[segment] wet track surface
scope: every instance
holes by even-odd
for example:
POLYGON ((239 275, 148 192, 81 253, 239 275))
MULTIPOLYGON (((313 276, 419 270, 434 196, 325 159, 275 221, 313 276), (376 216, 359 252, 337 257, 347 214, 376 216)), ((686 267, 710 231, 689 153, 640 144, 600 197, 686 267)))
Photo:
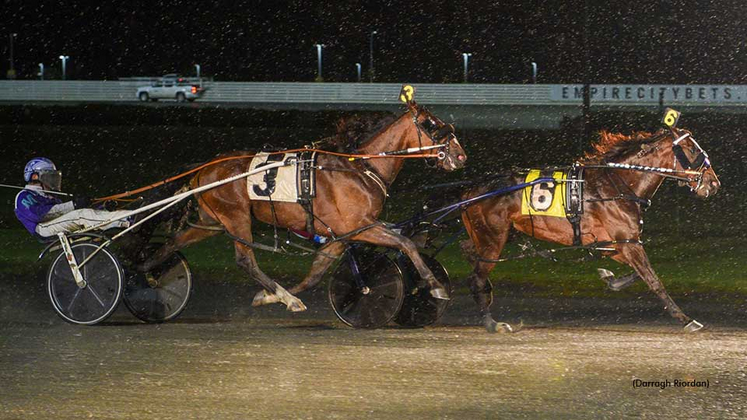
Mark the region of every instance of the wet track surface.
POLYGON ((513 319, 525 318, 526 328, 512 335, 489 335, 475 323, 470 297, 458 295, 441 324, 425 329, 350 330, 335 319, 321 291, 302 297, 312 310, 295 316, 278 307, 254 309, 249 306, 255 287, 214 285, 199 279, 191 305, 177 322, 146 326, 127 313, 123 304, 111 319, 101 326, 83 327, 66 324, 55 316, 40 284, 33 280, 0 278, 0 418, 179 418, 320 418, 747 418, 747 332, 743 303, 715 304, 682 301, 682 306, 712 326, 708 331, 688 336, 651 299, 591 301, 576 299, 499 299, 495 305, 513 319), (634 380, 671 382, 671 388, 633 388, 634 380), (709 387, 675 387, 674 380, 707 382, 709 387))

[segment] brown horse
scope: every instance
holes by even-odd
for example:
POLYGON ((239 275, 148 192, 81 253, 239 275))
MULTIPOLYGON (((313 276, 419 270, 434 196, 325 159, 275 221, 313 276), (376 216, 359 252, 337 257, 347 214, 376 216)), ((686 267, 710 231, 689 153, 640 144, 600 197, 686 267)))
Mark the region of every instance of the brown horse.
MULTIPOLYGON (((377 220, 387 196, 387 188, 393 183, 404 163, 402 157, 407 149, 436 146, 437 166, 450 172, 464 166, 467 156, 453 133, 453 128, 413 102, 408 102, 408 111, 364 141, 357 151, 361 155, 376 155, 386 152, 401 151, 402 153, 383 158, 355 159, 329 154, 319 154, 316 164, 316 195, 312 201, 315 231, 334 237, 345 237, 344 241, 333 241, 325 246, 314 260, 310 272, 300 284, 287 291, 259 269, 252 247, 252 215, 261 222, 295 230, 307 230, 307 214, 299 203, 256 201, 249 200, 245 178, 202 193, 198 196, 200 224, 222 228, 235 239, 236 263, 264 287, 253 300, 254 306, 282 302, 291 311, 301 311, 307 308, 294 295, 317 284, 336 257, 344 252, 347 241, 357 241, 399 249, 411 259, 435 298, 448 299, 447 292, 424 263, 411 240, 389 229, 377 220)), ((147 272, 175 251, 221 232, 190 227, 177 234, 139 268, 147 272)), ((222 162, 198 171, 189 183, 192 189, 248 171, 252 158, 248 157, 222 162)))
MULTIPOLYGON (((671 315, 685 325, 689 332, 702 328, 701 324, 687 316, 672 300, 652 268, 640 240, 643 211, 666 177, 678 179, 681 185, 687 184, 698 197, 706 198, 718 192, 720 183, 705 153, 687 130, 670 129, 655 133, 637 133, 631 136, 601 132, 601 139, 580 163, 584 170, 584 208, 580 218, 580 232, 565 218, 522 214, 522 189, 509 194, 486 199, 468 207, 462 213, 464 224, 471 240, 466 249, 476 255, 473 271, 469 277, 470 288, 488 332, 512 330, 507 323, 496 323, 491 316, 492 288, 488 276, 501 254, 512 226, 519 231, 539 239, 565 245, 580 244, 593 247, 596 243, 605 246, 609 251, 603 254, 634 269, 635 275, 627 277, 625 284, 640 277, 662 301, 671 315), (616 164, 628 164, 627 168, 610 168, 616 164)), ((462 194, 465 199, 477 196, 491 190, 491 186, 479 186, 462 194)), ((509 181, 515 184, 524 182, 524 178, 514 173, 509 181)), ((607 272, 608 280, 615 281, 612 273, 607 272)))

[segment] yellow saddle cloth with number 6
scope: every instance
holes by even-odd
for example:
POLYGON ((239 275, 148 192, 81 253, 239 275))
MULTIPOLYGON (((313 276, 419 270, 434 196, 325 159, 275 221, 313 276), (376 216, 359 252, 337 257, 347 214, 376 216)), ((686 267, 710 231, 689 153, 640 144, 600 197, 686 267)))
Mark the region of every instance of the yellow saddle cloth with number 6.
POLYGON ((525 179, 527 183, 543 177, 552 177, 556 182, 549 181, 540 183, 527 187, 522 190, 522 200, 521 211, 522 215, 562 217, 566 218, 566 183, 567 173, 564 171, 542 171, 538 169, 532 169, 527 175, 525 179))

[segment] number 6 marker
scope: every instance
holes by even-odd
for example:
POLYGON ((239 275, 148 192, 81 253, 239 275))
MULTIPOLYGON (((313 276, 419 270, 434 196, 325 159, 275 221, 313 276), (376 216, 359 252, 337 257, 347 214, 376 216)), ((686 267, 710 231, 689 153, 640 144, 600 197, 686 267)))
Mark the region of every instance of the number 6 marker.
POLYGON ((670 128, 675 128, 681 114, 681 113, 675 110, 670 108, 665 108, 665 115, 663 121, 664 125, 670 128))

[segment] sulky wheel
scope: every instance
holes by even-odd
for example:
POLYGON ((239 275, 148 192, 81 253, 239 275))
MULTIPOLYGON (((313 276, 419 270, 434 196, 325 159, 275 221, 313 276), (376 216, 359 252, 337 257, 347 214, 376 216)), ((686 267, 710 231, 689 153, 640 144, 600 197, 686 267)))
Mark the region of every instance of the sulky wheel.
POLYGON ((342 322, 355 328, 379 328, 390 322, 398 313, 402 305, 404 297, 404 283, 402 274, 397 264, 384 254, 369 247, 359 246, 353 246, 347 251, 330 279, 328 293, 330 302, 335 313, 342 322), (355 275, 356 270, 360 276, 355 275))
MULTIPOLYGON (((147 273, 143 273, 132 270, 128 270, 125 284, 124 297, 125 304, 132 314, 144 322, 157 323, 168 321, 176 318, 185 308, 192 292, 192 276, 185 257, 177 251, 161 264, 157 266, 147 273)), ((161 244, 149 244, 145 254, 150 255, 158 249, 161 244)))
MULTIPOLYGON (((445 313, 450 300, 436 299, 431 296, 429 288, 418 288, 417 284, 420 280, 420 276, 415 267, 406 255, 399 254, 397 261, 405 277, 406 285, 406 294, 402 308, 394 321, 399 325, 409 327, 424 327, 434 323, 445 313)), ((420 255, 435 277, 445 288, 450 296, 452 292, 448 272, 435 258, 425 254, 420 255)))
POLYGON ((53 306, 58 315, 68 322, 83 325, 93 325, 103 321, 114 312, 122 295, 123 283, 123 272, 119 263, 113 254, 108 249, 103 248, 96 252, 98 245, 90 242, 73 243, 71 248, 78 265, 83 264, 80 270, 86 285, 82 288, 78 287, 74 279, 71 269, 63 251, 56 257, 50 267, 47 278, 47 290, 53 306), (82 263, 95 252, 96 253, 88 262, 82 263))

